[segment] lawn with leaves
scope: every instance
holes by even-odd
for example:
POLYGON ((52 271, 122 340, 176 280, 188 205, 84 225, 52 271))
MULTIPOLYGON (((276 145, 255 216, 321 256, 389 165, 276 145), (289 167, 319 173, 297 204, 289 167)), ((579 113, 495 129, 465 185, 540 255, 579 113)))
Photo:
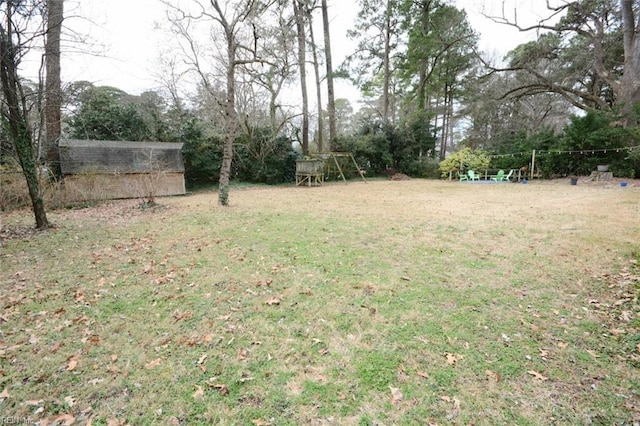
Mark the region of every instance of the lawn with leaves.
MULTIPOLYGON (((230 208, 217 207, 214 192, 162 199, 158 208, 140 209, 137 201, 120 201, 85 209, 51 212, 56 229, 2 242, 0 285, 0 418, 52 424, 220 424, 275 425, 326 424, 633 424, 640 421, 640 310, 639 306, 640 188, 560 183, 485 185, 412 180, 338 183, 318 188, 281 187, 232 190, 230 208)), ((3 227, 17 229, 31 222, 28 212, 5 214, 3 227)))

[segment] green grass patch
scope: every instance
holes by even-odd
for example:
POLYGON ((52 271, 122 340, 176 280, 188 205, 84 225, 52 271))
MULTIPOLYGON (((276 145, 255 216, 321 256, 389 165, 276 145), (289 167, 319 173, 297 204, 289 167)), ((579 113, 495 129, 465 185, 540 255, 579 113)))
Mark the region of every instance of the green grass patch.
MULTIPOLYGON (((232 188, 229 208, 218 207, 215 192, 159 200, 160 206, 141 210, 135 200, 50 213, 58 228, 2 241, 0 262, 0 412, 4 416, 53 423, 72 419, 78 424, 358 424, 631 424, 640 420, 639 379, 638 239, 618 224, 637 221, 636 192, 545 184, 478 186, 415 180, 402 182, 332 183, 320 188, 267 187, 232 188)), ((18 211, 3 218, 3 226, 22 230, 31 217, 18 211)))

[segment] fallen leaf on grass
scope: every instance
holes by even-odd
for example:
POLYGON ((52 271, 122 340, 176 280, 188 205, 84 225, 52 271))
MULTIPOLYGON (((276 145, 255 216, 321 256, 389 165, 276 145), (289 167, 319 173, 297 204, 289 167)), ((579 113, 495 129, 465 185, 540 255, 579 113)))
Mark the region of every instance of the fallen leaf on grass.
POLYGON ((73 323, 78 324, 83 322, 88 323, 90 322, 90 319, 86 316, 80 316, 82 317, 77 317, 72 320, 73 323))
POLYGON ((256 425, 257 426, 268 426, 271 424, 267 421, 265 421, 261 419, 254 419, 253 421, 252 419, 252 424, 256 425))
POLYGON ((0 393, 0 399, 5 399, 9 397, 10 395, 7 388, 3 388, 5 389, 0 393))
POLYGON ((70 414, 60 414, 60 415, 44 419, 39 422, 39 425, 43 426, 51 424, 54 425, 71 425, 75 423, 75 417, 70 414))
POLYGON ((392 399, 391 401, 392 405, 396 405, 402 401, 404 396, 403 395, 399 388, 397 388, 389 386, 389 387, 391 391, 392 399))
POLYGON ((44 400, 40 399, 41 400, 28 400, 24 402, 25 405, 30 406, 38 406, 43 403, 44 403, 44 400))
POLYGON ((160 364, 162 360, 161 358, 157 358, 157 359, 151 361, 145 365, 145 368, 148 369, 152 369, 156 367, 160 364))
POLYGON ((417 372, 416 375, 425 379, 428 379, 429 377, 429 375, 427 373, 423 372, 417 372))
POLYGON ((489 370, 486 370, 485 373, 487 377, 491 380, 495 381, 496 383, 499 382, 500 382, 501 378, 500 374, 498 373, 493 372, 489 370))
POLYGON ((456 397, 453 397, 453 398, 446 395, 444 395, 440 397, 440 400, 445 401, 443 402, 453 403, 454 407, 454 410, 459 410, 461 405, 461 404, 460 400, 456 397))
POLYGON ((203 397, 204 397, 204 391, 202 387, 201 386, 197 386, 196 385, 197 389, 192 395, 194 399, 199 399, 203 397))
POLYGON ((588 353, 595 359, 599 358, 599 356, 595 351, 591 350, 586 350, 587 354, 588 353))
POLYGON ((270 286, 273 282, 273 280, 269 278, 265 279, 261 279, 256 281, 256 287, 259 287, 263 285, 268 286, 270 286))
POLYGON ((64 399, 65 403, 69 406, 67 407, 73 407, 75 404, 76 399, 74 397, 70 396, 66 396, 64 399))
POLYGON ((224 384, 217 384, 213 385, 213 388, 218 389, 219 392, 223 395, 228 395, 229 391, 228 387, 224 384))
POLYGON ((249 381, 253 381, 255 378, 251 376, 246 373, 243 373, 242 376, 239 381, 241 382, 239 383, 244 383, 249 381))
POLYGON ((249 354, 248 350, 244 348, 240 348, 238 351, 238 359, 241 360, 248 360, 249 358, 249 354))
POLYGON ((77 366, 79 362, 81 355, 79 354, 75 354, 67 358, 68 365, 67 363, 66 371, 73 371, 77 366))
POLYGON ((548 378, 537 372, 532 370, 529 370, 528 373, 529 374, 533 376, 536 380, 540 381, 544 381, 548 380, 548 378))
POLYGON ((207 354, 204 354, 198 359, 197 364, 199 365, 203 364, 206 360, 208 356, 207 354))
POLYGON ((266 301, 265 304, 272 306, 275 305, 279 305, 281 301, 279 298, 275 297, 273 297, 266 301))
POLYGON ((180 312, 176 310, 173 314, 172 316, 174 317, 176 322, 182 320, 191 318, 192 316, 193 315, 191 311, 180 312))

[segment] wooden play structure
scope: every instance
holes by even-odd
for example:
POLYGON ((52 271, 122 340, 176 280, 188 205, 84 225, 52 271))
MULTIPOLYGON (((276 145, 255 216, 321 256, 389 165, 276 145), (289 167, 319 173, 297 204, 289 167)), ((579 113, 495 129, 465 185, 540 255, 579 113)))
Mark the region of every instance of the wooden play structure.
POLYGON ((322 186, 324 179, 324 161, 320 159, 305 159, 301 160, 296 160, 296 185, 299 186, 303 185, 312 186, 322 186))
POLYGON ((365 183, 367 182, 364 175, 365 171, 359 167, 355 159, 351 153, 333 152, 319 153, 310 154, 309 158, 296 161, 296 186, 304 185, 309 186, 320 186, 324 183, 325 175, 329 175, 334 169, 346 184, 347 181, 343 171, 343 166, 340 165, 341 160, 351 160, 357 172, 365 183))

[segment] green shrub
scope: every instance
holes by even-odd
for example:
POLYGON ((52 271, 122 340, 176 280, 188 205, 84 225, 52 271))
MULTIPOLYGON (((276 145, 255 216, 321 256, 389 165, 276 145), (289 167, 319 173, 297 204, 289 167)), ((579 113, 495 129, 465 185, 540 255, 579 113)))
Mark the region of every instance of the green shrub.
POLYGON ((470 169, 479 171, 487 169, 490 163, 490 159, 486 153, 482 150, 473 150, 468 147, 466 147, 456 152, 451 154, 444 160, 439 163, 441 173, 441 177, 447 177, 451 171, 465 171, 470 169))
POLYGON ((234 150, 234 178, 245 182, 275 184, 295 181, 295 161, 298 157, 297 152, 293 149, 291 141, 287 138, 282 136, 274 136, 270 128, 255 128, 237 138, 234 150))
POLYGON ((224 141, 220 137, 212 136, 205 138, 202 130, 197 120, 193 119, 183 124, 183 133, 180 138, 184 145, 182 151, 185 170, 185 180, 188 186, 193 186, 207 184, 213 184, 218 182, 222 161, 224 141))

